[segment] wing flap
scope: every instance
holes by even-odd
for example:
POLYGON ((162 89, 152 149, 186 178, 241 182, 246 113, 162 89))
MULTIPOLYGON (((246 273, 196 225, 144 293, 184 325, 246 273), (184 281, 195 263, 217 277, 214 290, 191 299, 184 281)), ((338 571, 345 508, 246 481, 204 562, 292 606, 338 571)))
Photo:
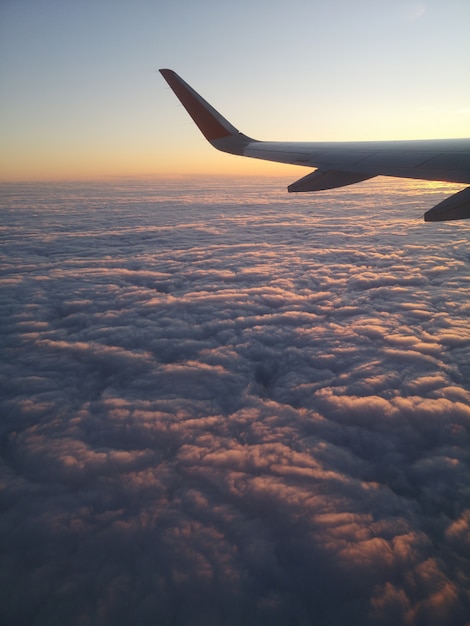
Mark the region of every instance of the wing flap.
POLYGON ((470 186, 449 197, 425 213, 424 218, 425 221, 445 221, 463 219, 470 219, 470 186))
POLYGON ((320 170, 316 170, 300 179, 288 186, 288 192, 304 192, 317 191, 331 189, 345 186, 366 180, 374 177, 374 175, 370 174, 333 170, 324 171, 320 170))

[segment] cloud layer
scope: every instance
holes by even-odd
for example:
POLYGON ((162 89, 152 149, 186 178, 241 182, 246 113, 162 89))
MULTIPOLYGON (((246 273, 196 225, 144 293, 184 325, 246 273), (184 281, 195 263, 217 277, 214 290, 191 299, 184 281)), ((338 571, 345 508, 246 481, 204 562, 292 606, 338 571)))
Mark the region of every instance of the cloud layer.
POLYGON ((279 181, 214 180, 178 183, 124 181, 117 184, 4 186, 1 323, 1 366, 2 558, 0 564, 0 615, 6 624, 283 624, 465 625, 470 613, 470 339, 469 224, 428 225, 418 221, 420 211, 448 194, 445 186, 380 181, 315 196, 292 197, 279 188, 279 181))

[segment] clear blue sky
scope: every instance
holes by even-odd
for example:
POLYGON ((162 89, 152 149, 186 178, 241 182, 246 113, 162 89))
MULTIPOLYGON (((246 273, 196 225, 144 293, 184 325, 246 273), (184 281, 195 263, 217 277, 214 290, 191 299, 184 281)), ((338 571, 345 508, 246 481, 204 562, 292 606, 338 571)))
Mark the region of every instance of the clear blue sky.
POLYGON ((180 174, 196 172, 281 171, 284 166, 258 163, 216 153, 202 138, 156 70, 160 67, 173 68, 240 129, 256 138, 314 140, 422 138, 470 136, 470 0, 425 1, 385 0, 332 1, 280 0, 152 0, 119 1, 103 0, 2 0, 0 5, 1 179, 75 178, 116 174, 180 174))

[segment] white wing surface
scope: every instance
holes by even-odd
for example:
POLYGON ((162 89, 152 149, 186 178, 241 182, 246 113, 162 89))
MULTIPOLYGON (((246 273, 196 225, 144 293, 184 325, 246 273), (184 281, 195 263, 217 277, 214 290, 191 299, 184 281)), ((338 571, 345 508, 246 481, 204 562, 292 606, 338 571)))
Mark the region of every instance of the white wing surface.
MULTIPOLYGON (((317 169, 287 187, 289 192, 307 192, 336 188, 363 181, 379 175, 458 183, 470 183, 470 139, 453 139, 349 142, 292 142, 260 141, 249 137, 240 132, 172 70, 162 68, 160 72, 208 141, 217 149, 228 153, 271 161, 305 166, 317 169)), ((424 221, 440 221, 470 218, 470 186, 448 198, 425 213, 424 221)))

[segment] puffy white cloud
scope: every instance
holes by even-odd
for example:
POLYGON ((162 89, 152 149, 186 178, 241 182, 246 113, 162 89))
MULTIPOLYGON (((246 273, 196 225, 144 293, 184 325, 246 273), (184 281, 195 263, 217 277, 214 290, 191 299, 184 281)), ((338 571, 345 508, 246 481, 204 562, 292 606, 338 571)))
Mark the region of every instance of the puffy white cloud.
POLYGON ((6 189, 3 222, 1 328, 2 560, 0 566, 0 615, 5 623, 32 624, 210 624, 397 624, 465 624, 470 610, 469 583, 470 332, 468 325, 468 224, 418 224, 410 213, 427 199, 427 185, 374 182, 337 194, 295 197, 258 182, 244 181, 236 194, 226 192, 222 181, 206 192, 202 183, 131 182, 127 185, 14 186, 6 189))

